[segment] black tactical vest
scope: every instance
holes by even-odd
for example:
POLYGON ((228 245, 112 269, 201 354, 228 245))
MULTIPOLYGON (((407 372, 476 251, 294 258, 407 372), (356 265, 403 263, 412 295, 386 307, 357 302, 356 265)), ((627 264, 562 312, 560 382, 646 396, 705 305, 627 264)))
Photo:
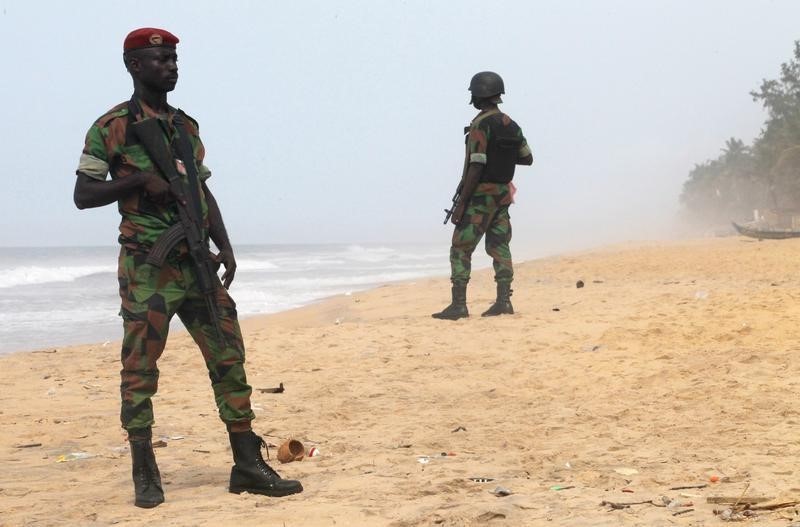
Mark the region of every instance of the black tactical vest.
POLYGON ((520 133, 520 128, 511 118, 508 125, 503 125, 504 114, 498 113, 485 118, 485 124, 482 122, 482 127, 488 125, 489 130, 487 134, 487 163, 480 180, 481 183, 499 183, 506 184, 512 181, 519 156, 519 151, 523 140, 520 133))

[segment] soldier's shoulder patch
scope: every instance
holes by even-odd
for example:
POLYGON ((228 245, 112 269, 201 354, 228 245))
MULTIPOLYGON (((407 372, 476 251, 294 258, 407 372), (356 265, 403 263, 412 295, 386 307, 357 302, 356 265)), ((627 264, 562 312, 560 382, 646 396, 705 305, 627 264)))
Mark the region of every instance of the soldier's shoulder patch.
POLYGON ((109 110, 96 120, 96 125, 102 128, 106 127, 114 120, 122 117, 126 117, 129 113, 128 104, 126 101, 115 106, 109 110))

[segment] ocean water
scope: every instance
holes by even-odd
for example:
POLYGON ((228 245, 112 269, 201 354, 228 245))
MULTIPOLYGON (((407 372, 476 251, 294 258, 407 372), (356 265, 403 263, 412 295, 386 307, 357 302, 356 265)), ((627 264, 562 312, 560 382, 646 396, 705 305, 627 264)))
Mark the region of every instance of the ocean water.
MULTIPOLYGON (((0 353, 53 348, 70 344, 97 343, 122 339, 116 266, 119 247, 67 247, 63 248, 0 248, 0 353)), ((240 318, 295 308, 329 296, 367 289, 388 283, 449 273, 448 246, 334 245, 253 245, 236 247, 237 271, 230 293, 237 303, 240 318)), ((181 327, 176 316, 172 327, 181 327)), ((443 290, 443 301, 448 293, 443 290)))

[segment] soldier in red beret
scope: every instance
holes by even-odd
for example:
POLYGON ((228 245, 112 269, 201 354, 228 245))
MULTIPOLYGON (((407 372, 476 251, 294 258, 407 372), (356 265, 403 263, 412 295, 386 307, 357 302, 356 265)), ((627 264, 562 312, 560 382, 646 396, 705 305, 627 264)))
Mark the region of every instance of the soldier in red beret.
POLYGON ((119 241, 121 245, 118 274, 124 332, 121 354, 121 421, 128 434, 132 459, 136 506, 150 508, 164 502, 163 487, 152 447, 153 397, 157 389, 159 371, 156 364, 165 346, 171 318, 177 314, 200 348, 209 373, 220 418, 226 424, 234 458, 229 487, 232 493, 248 492, 273 496, 285 496, 303 491, 300 481, 282 479, 264 460, 260 451, 265 442, 252 431, 251 389, 244 370, 245 351, 234 302, 227 291, 236 272, 236 260, 216 201, 207 184, 211 172, 204 163, 204 151, 196 121, 167 103, 167 94, 175 88, 178 78, 176 36, 162 29, 142 28, 131 32, 124 41, 124 62, 134 84, 133 97, 103 114, 89 129, 77 171, 74 200, 79 209, 98 207, 117 202, 121 217, 119 241), (208 241, 212 240, 220 253, 209 256, 208 241), (226 269, 220 278, 215 271, 220 265, 226 269))

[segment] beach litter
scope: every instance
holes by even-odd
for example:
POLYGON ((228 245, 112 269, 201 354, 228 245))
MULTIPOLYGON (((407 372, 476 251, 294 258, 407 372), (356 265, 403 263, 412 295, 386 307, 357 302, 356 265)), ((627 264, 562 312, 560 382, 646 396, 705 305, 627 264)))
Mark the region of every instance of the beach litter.
POLYGON ((614 502, 605 500, 601 502, 600 506, 608 506, 612 510, 620 510, 628 508, 635 505, 650 505, 667 509, 673 511, 673 515, 683 514, 695 509, 675 511, 678 509, 683 509, 693 507, 693 502, 680 500, 671 498, 665 495, 660 495, 652 499, 634 502, 614 502))
POLYGON ((442 452, 437 455, 423 455, 417 457, 417 462, 423 464, 428 464, 433 460, 443 458, 456 456, 456 452, 442 452))
POLYGON ((25 448, 31 448, 38 447, 42 446, 42 443, 30 443, 26 444, 23 444, 15 445, 14 448, 22 449, 25 448))
POLYGON ((513 494, 513 491, 505 487, 499 486, 497 486, 497 487, 489 492, 498 497, 503 497, 508 496, 513 494))
POLYGON ((88 459, 94 457, 92 454, 85 452, 70 452, 72 453, 62 454, 56 459, 56 463, 60 463, 73 461, 77 460, 88 459))
POLYGON ((723 521, 733 522, 744 521, 748 519, 757 517, 757 513, 753 511, 749 510, 735 511, 729 507, 728 509, 718 510, 714 510, 714 514, 720 518, 723 521))
POLYGON ((301 461, 305 455, 305 448, 301 441, 294 439, 288 439, 278 447, 277 458, 282 463, 287 463, 295 461, 301 461))
POLYGON ((494 478, 482 477, 469 477, 468 480, 479 483, 485 483, 489 482, 494 481, 494 478))
POLYGON ((629 508, 634 505, 656 505, 652 500, 648 500, 636 502, 613 502, 604 500, 599 504, 602 506, 608 506, 612 510, 619 510, 629 508))
POLYGON ((625 467, 614 468, 614 472, 620 474, 620 475, 629 476, 634 475, 639 473, 637 469, 625 467))
POLYGON ((285 390, 284 386, 282 382, 280 382, 278 387, 272 388, 258 388, 259 393, 283 393, 285 390))
POLYGON ((683 490, 696 489, 700 489, 708 487, 708 485, 706 484, 700 484, 696 485, 689 485, 672 487, 668 490, 683 490))
POLYGON ((576 487, 573 485, 564 486, 560 485, 555 485, 550 487, 550 490, 557 491, 559 491, 573 489, 576 487))

